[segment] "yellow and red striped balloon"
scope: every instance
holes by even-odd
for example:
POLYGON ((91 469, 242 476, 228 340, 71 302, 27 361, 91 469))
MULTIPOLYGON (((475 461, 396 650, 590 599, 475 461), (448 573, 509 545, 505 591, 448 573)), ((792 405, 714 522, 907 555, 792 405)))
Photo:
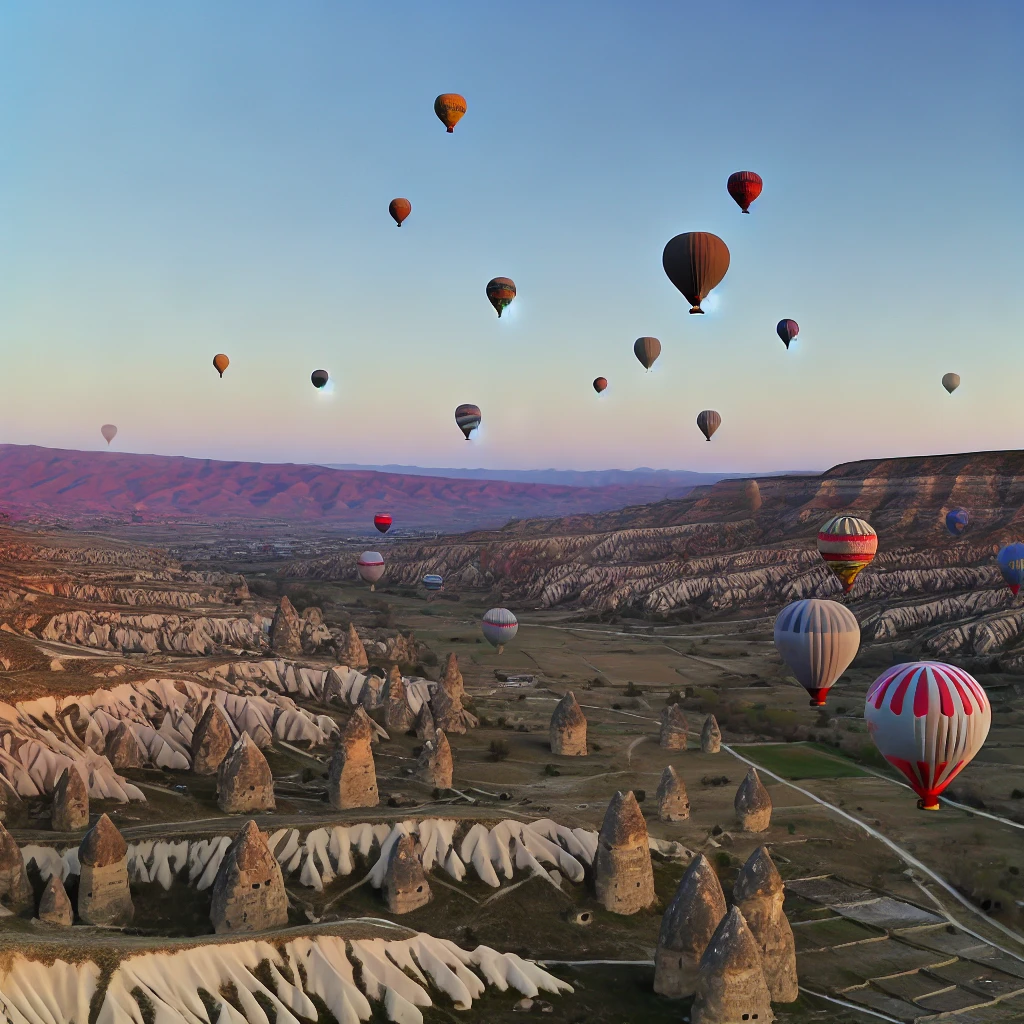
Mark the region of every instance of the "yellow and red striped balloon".
POLYGON ((818 551, 842 584, 844 593, 850 592, 858 575, 876 556, 878 539, 876 532, 865 520, 849 515, 839 515, 829 520, 820 528, 817 539, 818 551))

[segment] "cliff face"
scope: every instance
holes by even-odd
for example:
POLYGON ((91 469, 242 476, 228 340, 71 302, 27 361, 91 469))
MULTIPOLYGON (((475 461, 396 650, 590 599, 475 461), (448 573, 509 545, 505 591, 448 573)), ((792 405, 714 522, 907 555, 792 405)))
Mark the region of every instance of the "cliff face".
MULTIPOLYGON (((817 553, 814 537, 821 522, 841 510, 867 519, 880 535, 879 555, 857 580, 852 599, 866 639, 915 645, 932 656, 987 657, 1005 655, 1022 642, 1019 658, 1024 667, 1024 617, 1003 585, 993 557, 1001 544, 1024 537, 1024 452, 1012 451, 865 461, 840 465, 819 476, 768 477, 758 480, 762 506, 751 513, 743 479, 696 488, 688 497, 592 515, 518 522, 495 532, 480 532, 391 548, 388 579, 413 586, 427 572, 441 573, 452 588, 499 588, 507 600, 526 608, 564 607, 653 618, 770 613, 797 598, 838 596, 842 590, 817 553), (952 538, 944 527, 945 512, 958 505, 969 509, 972 521, 964 537, 952 538)), ((352 572, 347 555, 293 565, 293 575, 339 578, 352 572)))

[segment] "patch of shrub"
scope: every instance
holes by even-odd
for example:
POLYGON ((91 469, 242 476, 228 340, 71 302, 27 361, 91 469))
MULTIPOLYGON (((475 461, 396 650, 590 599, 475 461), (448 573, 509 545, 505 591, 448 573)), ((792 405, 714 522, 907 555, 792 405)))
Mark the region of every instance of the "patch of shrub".
POLYGON ((554 765, 549 763, 545 765, 544 770, 544 775, 552 777, 560 776, 560 772, 554 765))
POLYGON ((505 760, 509 755, 510 751, 508 743, 502 740, 492 740, 489 746, 489 752, 488 759, 493 762, 500 762, 505 760))
POLYGON ((636 685, 633 681, 629 681, 624 691, 624 695, 628 697, 636 697, 642 695, 642 690, 636 686, 636 685))
POLYGON ((714 858, 715 865, 720 868, 728 868, 731 864, 732 858, 726 851, 719 851, 715 853, 714 858))

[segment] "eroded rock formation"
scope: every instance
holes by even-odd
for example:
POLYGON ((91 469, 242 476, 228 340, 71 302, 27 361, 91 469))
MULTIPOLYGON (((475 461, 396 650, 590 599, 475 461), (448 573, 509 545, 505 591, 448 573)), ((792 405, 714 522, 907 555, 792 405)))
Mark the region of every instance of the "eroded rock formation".
POLYGON ((762 832, 768 829, 771 821, 772 807, 771 797, 761 781, 755 768, 751 767, 738 788, 734 800, 734 805, 738 823, 743 830, 749 832, 762 832))
POLYGON ((549 731, 551 752, 556 755, 567 756, 587 756, 587 720, 572 691, 568 691, 561 699, 556 706, 551 718, 549 731))
POLYGON ((133 769, 142 768, 145 763, 144 755, 132 729, 127 722, 122 721, 107 735, 105 747, 105 755, 115 770, 133 769))
POLYGON ((372 723, 361 707, 350 719, 331 757, 328 776, 328 795, 331 806, 340 809, 378 806, 379 800, 374 761, 371 747, 373 732, 372 723))
POLYGON ((452 787, 453 771, 453 758, 449 742, 443 730, 437 730, 435 739, 426 741, 420 755, 417 768, 419 776, 426 782, 441 790, 447 790, 452 787))
POLYGON ((281 654, 293 656, 302 654, 302 624, 297 612, 288 597, 284 595, 280 599, 278 607, 273 617, 270 634, 270 642, 272 649, 281 654))
POLYGON ((663 749, 674 750, 685 750, 687 746, 687 736, 688 724, 684 711, 679 705, 675 703, 664 708, 661 714, 660 737, 660 745, 663 749))
POLYGON ((655 902, 654 880, 646 824, 635 797, 632 791, 620 792, 615 793, 607 809, 599 835, 597 850, 594 860, 594 879, 597 898, 607 910, 618 914, 631 915, 649 907, 655 902))
POLYGON ((217 785, 218 805, 224 813, 233 814, 275 809, 275 801, 272 773, 266 758, 247 733, 242 733, 233 745, 219 767, 217 785))
POLYGON ((213 888, 210 917, 216 933, 261 931, 286 926, 288 918, 288 902, 281 869, 256 823, 250 819, 242 828, 229 847, 217 873, 213 888))
POLYGON ((430 901, 432 894, 421 862, 415 851, 415 841, 410 835, 404 835, 392 847, 383 881, 382 891, 388 910, 395 914, 405 914, 417 909, 430 901))
POLYGON ((215 702, 211 700, 193 732, 191 745, 192 769, 198 775, 212 775, 216 773, 231 749, 233 743, 230 725, 224 712, 215 702))
POLYGON ((77 767, 73 766, 64 770, 54 787, 51 811, 51 828, 56 831, 65 832, 81 831, 89 825, 89 794, 85 781, 77 767))
POLYGON ((338 663, 359 670, 365 670, 368 666, 368 660, 365 648, 354 626, 350 623, 345 639, 338 642, 336 655, 338 663))
POLYGON ((685 785, 683 781, 672 766, 667 766, 663 771, 657 790, 657 795, 659 819, 666 822, 685 820, 690 817, 690 804, 685 785))
POLYGON ((14 911, 19 911, 31 905, 34 900, 32 888, 27 876, 25 864, 20 850, 17 844, 1 823, 0 825, 0 904, 14 911))
POLYGON ((384 706, 385 728, 390 732, 397 735, 410 731, 414 727, 415 717, 407 699, 405 684, 400 671, 397 666, 392 666, 382 694, 382 702, 384 706))
POLYGON ((97 925, 119 925, 129 923, 134 915, 127 869, 127 844, 105 812, 85 836, 79 848, 80 875, 78 891, 78 915, 83 923, 97 925))
POLYGON ((48 880, 41 896, 37 915, 39 920, 46 924, 61 927, 72 927, 74 918, 74 912, 69 898, 59 875, 54 871, 48 880))
POLYGON ((714 715, 708 715, 703 724, 701 735, 701 751, 704 753, 719 753, 721 748, 721 732, 716 719, 714 715))

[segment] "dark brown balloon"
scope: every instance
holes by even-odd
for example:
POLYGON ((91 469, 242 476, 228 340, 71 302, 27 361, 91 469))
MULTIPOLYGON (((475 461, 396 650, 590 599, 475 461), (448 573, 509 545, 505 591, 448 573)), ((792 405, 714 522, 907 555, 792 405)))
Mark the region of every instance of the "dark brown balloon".
POLYGON ((717 411, 711 410, 705 410, 697 415, 697 425, 706 438, 706 440, 710 442, 712 436, 717 430, 721 424, 721 417, 717 411))
POLYGON ((637 339, 634 344, 634 354, 639 361, 648 371, 661 354, 662 347, 660 342, 657 338, 651 337, 642 337, 637 339))
POLYGON ((663 254, 663 267, 671 282, 691 303, 690 314, 703 313, 700 304, 723 279, 730 265, 730 253, 724 241, 716 235, 706 232, 687 232, 674 237, 666 244, 663 254))

